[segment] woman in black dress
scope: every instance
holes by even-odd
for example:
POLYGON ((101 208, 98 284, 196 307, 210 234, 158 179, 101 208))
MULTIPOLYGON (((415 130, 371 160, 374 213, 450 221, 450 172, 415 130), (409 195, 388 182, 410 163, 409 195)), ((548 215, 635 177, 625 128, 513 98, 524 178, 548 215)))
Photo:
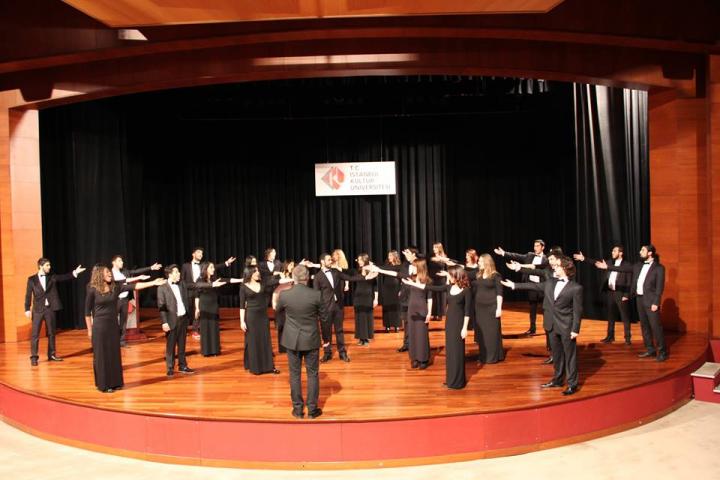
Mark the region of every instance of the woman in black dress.
MULTIPOLYGON (((401 305, 399 296, 401 288, 399 281, 396 277, 386 276, 378 278, 378 300, 382 307, 382 319, 386 334, 392 328, 396 333, 401 325, 400 312, 401 305)), ((388 252, 387 261, 382 267, 382 269, 400 271, 401 261, 398 253, 395 249, 388 252)))
MULTIPOLYGON (((452 263, 445 252, 443 244, 439 242, 433 243, 433 255, 428 263, 429 275, 433 285, 441 286, 446 284, 445 278, 437 273, 445 271, 452 263)), ((433 320, 441 321, 446 312, 446 292, 444 289, 441 291, 432 292, 433 306, 431 314, 433 320)))
MULTIPOLYGON (((464 268, 468 278, 471 281, 476 278, 478 269, 478 255, 476 250, 472 248, 466 249, 465 258, 465 263, 464 268)), ((475 323, 474 302, 471 302, 470 313, 470 320, 468 324, 468 330, 475 330, 475 323)), ((477 344, 477 335, 475 332, 475 341, 477 344)), ((474 297, 474 291, 473 293, 473 299, 474 297)))
POLYGON ((469 320, 469 314, 472 302, 472 296, 469 278, 461 265, 450 266, 445 275, 448 283, 444 286, 427 285, 403 279, 403 283, 415 288, 426 288, 433 291, 439 291, 444 289, 447 293, 447 317, 445 327, 446 376, 445 386, 450 389, 462 389, 466 386, 465 363, 465 341, 469 320))
POLYGON ((93 268, 90 282, 87 286, 85 304, 85 318, 89 336, 92 342, 93 352, 93 365, 95 384, 97 389, 105 393, 111 393, 124 385, 123 377, 120 342, 120 330, 118 326, 117 304, 120 293, 124 291, 139 290, 153 286, 165 284, 165 279, 157 279, 151 282, 129 283, 120 284, 115 282, 112 272, 108 267, 100 265, 93 268))
MULTIPOLYGON (((429 363, 430 355, 429 330, 428 325, 430 321, 433 301, 429 289, 410 288, 409 292, 408 305, 408 320, 407 324, 409 344, 408 350, 412 368, 426 369, 429 363)), ((428 285, 432 283, 429 277, 426 259, 417 259, 412 262, 409 276, 393 270, 386 270, 373 266, 370 270, 386 275, 403 278, 409 277, 419 283, 428 285)))
POLYGON ((197 291, 198 295, 195 299, 195 314, 196 318, 200 323, 201 345, 201 354, 206 357, 220 355, 221 349, 220 344, 219 305, 218 299, 220 292, 218 289, 227 283, 239 283, 243 280, 234 278, 226 279, 217 279, 215 276, 215 265, 211 262, 206 262, 201 265, 201 273, 197 282, 188 284, 188 289, 192 289, 197 291))
POLYGON ((373 310, 375 305, 377 305, 378 293, 375 284, 375 279, 379 273, 369 271, 370 260, 368 253, 361 253, 356 260, 358 267, 358 274, 347 277, 347 281, 353 282, 355 286, 353 293, 353 303, 355 318, 355 337, 358 341, 358 346, 367 346, 370 339, 374 338, 374 319, 373 310))
POLYGON ((280 279, 275 275, 262 281, 258 266, 245 268, 244 275, 244 282, 240 289, 240 317, 241 327, 245 334, 244 368, 257 375, 267 373, 281 373, 274 366, 272 346, 267 312, 268 298, 279 283, 290 283, 292 279, 280 279))
MULTIPOLYGON (((272 304, 275 311, 275 320, 277 332, 278 348, 278 353, 285 353, 286 349, 282 346, 281 341, 285 323, 286 315, 285 309, 279 312, 275 309, 279 296, 282 291, 292 288, 293 283, 280 283, 275 289, 272 296, 272 304)), ((280 277, 292 279, 292 272, 296 265, 293 260, 286 260, 282 265, 280 277)))
POLYGON ((502 311, 503 295, 503 288, 500 282, 501 278, 495 267, 495 263, 489 254, 481 254, 479 261, 479 268, 476 278, 473 283, 475 294, 476 337, 479 348, 478 364, 489 363, 495 363, 504 360, 504 353, 500 320, 502 311))

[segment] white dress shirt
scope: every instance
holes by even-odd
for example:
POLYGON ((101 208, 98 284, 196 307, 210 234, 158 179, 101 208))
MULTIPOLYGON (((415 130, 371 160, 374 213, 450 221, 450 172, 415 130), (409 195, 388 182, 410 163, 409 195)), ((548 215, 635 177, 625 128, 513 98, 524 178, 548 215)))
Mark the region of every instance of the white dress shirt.
MULTIPOLYGON (((325 269, 327 270, 323 270, 324 274, 325 274, 334 290, 334 280, 332 275, 332 271, 329 269, 325 269)), ((337 301, 337 297, 334 293, 334 300, 337 301)))
POLYGON ((558 297, 569 281, 566 279, 558 279, 554 291, 554 300, 557 300, 558 297))
POLYGON ((642 268, 637 281, 636 289, 637 295, 644 295, 644 282, 646 278, 648 272, 653 262, 652 261, 645 262, 642 268))
POLYGON ((176 299, 177 305, 177 315, 178 317, 182 316, 186 314, 186 306, 184 305, 179 287, 177 283, 170 283, 170 287, 176 299))
POLYGON ((272 273, 274 268, 274 262, 270 261, 267 261, 268 270, 272 273))
MULTIPOLYGON (((47 275, 43 273, 39 273, 38 275, 41 285, 46 292, 47 288, 47 283, 46 285, 47 279, 47 275)), ((47 298, 45 300, 45 306, 49 306, 49 302, 47 298)))
MULTIPOLYGON (((615 271, 611 271, 608 280, 608 286, 611 291, 615 291, 616 289, 616 282, 618 274, 619 273, 615 271)), ((617 259, 613 262, 615 267, 619 267, 622 261, 622 259, 617 259)))
MULTIPOLYGON (((112 271, 114 280, 118 283, 122 283, 123 280, 126 280, 127 277, 120 271, 113 268, 112 271)), ((129 292, 128 291, 124 291, 117 297, 120 298, 125 298, 129 296, 129 292)))
POLYGON ((201 272, 200 268, 200 264, 195 262, 191 262, 192 273, 193 279, 193 283, 197 282, 200 276, 201 272))
MULTIPOLYGON (((542 256, 540 255, 535 255, 532 262, 533 265, 541 265, 542 261, 542 256)), ((536 275, 529 275, 528 280, 535 283, 539 283, 540 281, 540 277, 536 275)))

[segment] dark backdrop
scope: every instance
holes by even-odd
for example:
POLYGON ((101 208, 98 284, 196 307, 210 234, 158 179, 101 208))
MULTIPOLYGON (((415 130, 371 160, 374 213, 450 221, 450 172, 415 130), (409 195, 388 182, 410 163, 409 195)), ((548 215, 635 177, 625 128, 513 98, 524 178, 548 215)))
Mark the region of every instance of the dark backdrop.
MULTIPOLYGON (((462 259, 467 246, 489 253, 496 244, 515 251, 527 251, 538 236, 573 251, 615 219, 607 216, 592 221, 598 209, 629 196, 602 197, 601 205, 580 201, 612 184, 618 192, 634 188, 632 184, 603 178, 589 184, 578 182, 589 160, 576 141, 577 122, 584 117, 573 85, 526 80, 473 77, 364 77, 356 78, 262 82, 178 90, 116 98, 45 110, 40 113, 44 253, 58 270, 68 270, 79 263, 91 266, 121 252, 128 267, 185 262, 196 244, 206 247, 206 259, 223 260, 232 254, 239 258, 231 272, 239 277, 244 255, 259 255, 268 244, 278 249, 279 258, 316 258, 320 252, 342 247, 350 258, 364 251, 380 262, 388 250, 416 244, 425 252, 434 240, 444 241, 451 257, 462 259), (322 162, 397 161, 398 195, 392 196, 314 198, 313 163, 322 162)), ((63 327, 81 327, 85 276, 61 292, 67 306, 59 321, 63 327)), ((646 234, 648 226, 627 221, 615 230, 633 240, 646 234)), ((597 154, 594 169, 635 162, 633 158, 597 154)), ((635 217, 648 210, 645 189, 636 194, 645 204, 615 206, 621 214, 631 208, 635 217)), ((594 286, 585 296, 588 317, 601 314, 594 286)), ((639 163, 639 181, 647 183, 647 164, 639 163)), ((597 255, 610 247, 597 241, 589 255, 597 255)), ((226 305, 237 305, 232 294, 223 300, 226 305)), ((625 119, 622 103, 613 110, 625 119)), ((144 293, 144 303, 152 303, 152 293, 144 293)), ((589 282, 596 272, 585 272, 589 282)))

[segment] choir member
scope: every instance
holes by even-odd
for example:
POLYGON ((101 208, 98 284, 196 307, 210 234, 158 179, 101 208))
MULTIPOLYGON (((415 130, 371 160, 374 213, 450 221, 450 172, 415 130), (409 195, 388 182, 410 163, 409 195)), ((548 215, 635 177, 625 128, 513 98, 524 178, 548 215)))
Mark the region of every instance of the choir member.
POLYGON ((501 320, 503 299, 503 294, 500 276, 496 269, 494 261, 489 254, 482 254, 478 261, 478 269, 475 280, 473 282, 476 325, 475 334, 479 349, 478 364, 496 363, 504 360, 505 356, 502 340, 501 320))
POLYGON ((353 305, 355 317, 355 337, 358 341, 358 345, 366 347, 374 336, 374 321, 373 310, 378 302, 378 292, 375 283, 375 278, 379 275, 375 272, 370 272, 368 268, 371 262, 367 253, 361 253, 356 260, 358 266, 358 270, 357 274, 349 277, 345 280, 355 283, 355 288, 353 294, 353 305))
MULTIPOLYGON (((158 270, 163 266, 157 262, 150 266, 138 269, 130 270, 124 268, 124 260, 122 255, 114 255, 111 260, 113 277, 117 283, 132 283, 136 281, 149 279, 150 277, 146 275, 149 272, 158 270)), ((126 336, 129 302, 131 299, 131 292, 121 292, 118 302, 118 320, 121 330, 121 337, 120 339, 121 347, 127 347, 126 336)))
MULTIPOLYGON (((383 326, 386 333, 392 328, 396 333, 401 325, 400 311, 401 307, 400 292, 401 286, 397 278, 388 276, 383 276, 378 279, 378 301, 382 308, 382 316, 383 326)), ((382 267, 383 269, 400 271, 401 263, 399 253, 395 250, 388 251, 386 263, 382 267)))
MULTIPOLYGON (((437 273, 447 270, 448 266, 454 264, 448 257, 441 242, 436 242, 432 244, 433 254, 428 263, 428 268, 430 279, 434 285, 441 285, 445 284, 445 279, 437 273)), ((446 302, 446 292, 444 291, 432 292, 433 306, 431 314, 432 320, 441 321, 445 314, 446 302)))
POLYGON ((85 318, 89 336, 91 340, 93 349, 93 367, 95 383, 98 390, 105 393, 110 393, 122 387, 124 383, 123 378, 120 341, 120 330, 117 323, 118 315, 118 302, 119 296, 123 291, 139 290, 150 287, 164 284, 165 280, 159 278, 150 282, 130 283, 116 283, 109 268, 102 265, 96 265, 93 269, 90 282, 86 288, 85 311, 85 318))

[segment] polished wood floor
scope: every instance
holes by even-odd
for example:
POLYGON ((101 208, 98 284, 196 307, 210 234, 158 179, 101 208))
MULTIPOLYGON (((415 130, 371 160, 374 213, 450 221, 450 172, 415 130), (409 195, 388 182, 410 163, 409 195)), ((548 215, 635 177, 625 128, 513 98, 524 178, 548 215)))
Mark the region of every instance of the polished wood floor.
MULTIPOLYGON (((553 367, 541 364, 546 355, 544 335, 529 337, 520 335, 528 326, 527 314, 520 305, 513 305, 504 311, 503 329, 507 359, 500 364, 478 366, 474 359, 478 348, 471 340, 466 342, 466 370, 469 384, 462 390, 448 390, 442 386, 445 374, 443 322, 431 322, 432 365, 425 371, 411 369, 407 355, 395 352, 402 342, 402 332, 385 334, 377 311, 375 340, 367 347, 356 346, 353 337, 354 323, 350 315, 346 315, 345 327, 351 363, 340 362, 336 353, 332 361, 321 365, 320 380, 321 385, 320 402, 325 414, 317 421, 415 418, 470 413, 493 412, 552 404, 605 393, 652 381, 683 368, 703 354, 707 347, 707 340, 703 335, 667 333, 671 357, 664 363, 636 358, 642 347, 639 325, 633 324, 633 345, 600 343, 606 332, 606 322, 584 320, 579 341, 580 392, 571 397, 563 397, 558 389, 541 389, 539 385, 551 379, 553 367)), ((94 387, 90 344, 85 331, 64 331, 57 336, 58 354, 66 360, 61 363, 49 363, 44 359, 45 339, 40 344, 41 359, 39 367, 31 368, 29 360, 29 342, 0 345, 0 381, 16 388, 50 397, 101 408, 185 417, 277 421, 289 421, 291 408, 286 356, 278 354, 275 362, 282 374, 255 376, 243 370, 243 336, 235 309, 222 312, 222 356, 203 358, 199 353, 199 342, 188 337, 188 363, 197 373, 191 376, 165 377, 164 338, 157 318, 149 318, 141 324, 149 338, 147 342, 135 343, 123 350, 125 388, 112 394, 99 393, 94 387)), ((274 348, 277 352, 276 332, 272 323, 274 348)), ((622 337, 622 325, 617 328, 618 339, 622 337)))

